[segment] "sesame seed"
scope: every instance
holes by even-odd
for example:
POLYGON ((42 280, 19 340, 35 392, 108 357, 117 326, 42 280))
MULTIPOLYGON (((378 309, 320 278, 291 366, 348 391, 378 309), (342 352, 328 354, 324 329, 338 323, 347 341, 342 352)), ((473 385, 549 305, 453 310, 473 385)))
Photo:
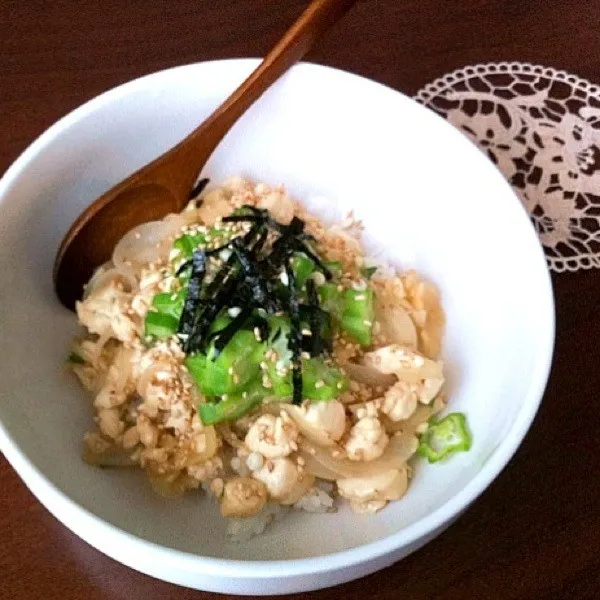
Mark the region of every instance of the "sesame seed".
POLYGON ((302 352, 301 353, 301 358, 307 360, 311 359, 310 358, 310 354, 308 352, 304 351, 302 352))
POLYGON ((305 328, 301 330, 302 335, 309 336, 313 335, 312 334, 312 331, 308 329, 305 328))
POLYGON ((325 384, 323 380, 318 380, 315 384, 315 388, 318 389, 324 386, 325 384))
POLYGON ((317 271, 311 276, 317 285, 323 285, 326 281, 325 277, 321 272, 317 271))
POLYGON ((372 326, 372 321, 368 320, 364 320, 363 323, 364 325, 368 327, 372 326))

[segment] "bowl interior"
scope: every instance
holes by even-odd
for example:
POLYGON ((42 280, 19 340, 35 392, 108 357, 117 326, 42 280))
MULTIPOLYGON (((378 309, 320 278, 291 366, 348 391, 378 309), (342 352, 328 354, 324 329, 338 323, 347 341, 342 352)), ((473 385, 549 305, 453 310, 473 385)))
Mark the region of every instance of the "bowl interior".
POLYGON ((442 120, 396 92, 354 76, 313 65, 301 65, 293 69, 256 104, 225 139, 204 171, 217 182, 234 173, 286 186, 293 195, 330 220, 351 209, 363 220, 369 245, 402 268, 415 267, 441 287, 448 323, 444 352, 450 379, 450 411, 466 411, 474 437, 473 449, 440 466, 417 462, 414 480, 406 498, 374 516, 358 516, 344 510, 332 515, 294 514, 269 529, 265 535, 245 544, 229 544, 215 506, 194 494, 172 502, 156 496, 139 473, 94 469, 80 460, 82 434, 91 424, 90 400, 63 367, 70 338, 78 331, 74 316, 60 306, 53 294, 51 276, 54 253, 65 230, 88 202, 180 139, 213 110, 253 67, 253 61, 230 61, 183 67, 144 78, 114 90, 69 115, 28 150, 5 181, 0 205, 2 332, 7 347, 0 365, 0 418, 6 433, 0 440, 17 448, 57 487, 78 504, 117 527, 159 544, 205 556, 253 560, 306 558, 351 548, 398 532, 435 511, 467 485, 497 451, 524 409, 534 411, 542 392, 539 375, 551 352, 552 306, 547 275, 536 238, 519 204, 504 180, 479 152, 442 120))

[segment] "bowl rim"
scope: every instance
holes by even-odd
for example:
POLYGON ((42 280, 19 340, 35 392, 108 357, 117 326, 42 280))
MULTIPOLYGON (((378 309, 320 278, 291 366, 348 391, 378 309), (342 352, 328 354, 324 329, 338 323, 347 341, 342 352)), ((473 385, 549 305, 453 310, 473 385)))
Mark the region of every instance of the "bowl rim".
MULTIPOLYGON (((539 347, 545 351, 539 355, 530 376, 530 384, 516 417, 505 437, 494 449, 481 468, 462 489, 432 512, 397 532, 346 550, 307 558, 257 561, 211 557, 175 549, 152 542, 120 528, 96 515, 73 500, 50 481, 18 446, 0 419, 0 449, 20 477, 43 505, 64 525, 90 544, 108 555, 114 555, 106 549, 113 544, 120 544, 124 547, 142 547, 155 555, 165 567, 192 573, 234 579, 270 579, 328 572, 358 565, 381 557, 426 538, 460 515, 491 483, 510 461, 531 426, 542 400, 551 368, 555 336, 555 319, 554 300, 550 276, 543 251, 525 209, 508 183, 492 163, 481 154, 481 167, 513 196, 514 206, 528 222, 532 236, 536 236, 535 259, 544 274, 540 296, 546 299, 545 305, 538 308, 545 318, 545 339, 540 339, 539 347), (95 532, 98 528, 106 530, 105 543, 97 545, 85 531, 95 532), (73 514, 69 524, 60 516, 73 514)), ((129 94, 139 87, 177 71, 206 67, 225 67, 251 70, 260 62, 259 58, 233 58, 221 60, 196 62, 156 71, 126 82, 103 92, 77 107, 50 126, 20 154, 0 179, 0 203, 13 184, 27 168, 31 160, 46 148, 56 137, 91 113, 129 94)), ((360 79, 362 85, 377 86, 382 93, 392 94, 414 102, 408 96, 390 87, 354 73, 316 63, 300 62, 292 70, 318 70, 331 77, 360 79)), ((472 143, 440 116, 421 106, 432 118, 439 119, 440 125, 453 130, 457 145, 472 143)))

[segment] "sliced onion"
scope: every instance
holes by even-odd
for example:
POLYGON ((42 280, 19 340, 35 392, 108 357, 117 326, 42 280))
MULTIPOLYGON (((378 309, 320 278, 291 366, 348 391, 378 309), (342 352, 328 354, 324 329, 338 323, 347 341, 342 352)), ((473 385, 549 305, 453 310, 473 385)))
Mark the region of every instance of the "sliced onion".
POLYGON ((414 453, 418 445, 418 441, 415 436, 398 435, 391 438, 382 456, 377 460, 365 462, 357 462, 344 458, 333 458, 331 449, 313 445, 305 441, 301 441, 299 454, 305 461, 305 468, 319 478, 330 480, 352 477, 362 477, 374 475, 394 469, 402 469, 406 462, 414 453))
POLYGON ((353 363, 344 363, 343 368, 346 372, 349 378, 359 383, 368 385, 372 387, 382 387, 386 390, 395 383, 396 379, 394 375, 382 373, 372 366, 368 365, 353 363))
POLYGON ((418 383, 426 379, 443 379, 442 364, 425 358, 425 364, 419 367, 403 367, 399 368, 396 374, 399 379, 411 383, 418 383))
POLYGON ((215 456, 219 447, 219 440, 214 426, 205 426, 203 430, 197 435, 203 435, 205 439, 205 449, 201 452, 194 452, 190 454, 188 459, 186 462, 186 466, 196 466, 204 463, 215 456))
POLYGON ((124 289, 129 292, 137 291, 138 282, 133 269, 125 266, 117 267, 112 266, 112 263, 107 263, 108 266, 104 266, 98 268, 86 286, 84 296, 84 300, 97 290, 101 289, 113 281, 117 281, 124 284, 124 289))
POLYGON ((139 395, 144 398, 148 387, 153 381, 158 372, 165 372, 172 373, 172 366, 170 363, 163 361, 154 362, 142 371, 137 382, 136 388, 139 395))
POLYGON ((85 444, 84 449, 83 458, 85 462, 91 465, 101 467, 109 467, 122 468, 135 466, 137 462, 131 458, 130 453, 118 446, 113 445, 99 453, 93 453, 85 444))
POLYGON ((124 391, 128 381, 131 379, 132 373, 132 363, 131 361, 133 353, 132 349, 127 349, 121 346, 117 351, 113 364, 117 371, 118 375, 117 380, 113 382, 115 391, 120 392, 124 391))
POLYGON ((377 313, 377 319, 381 327, 381 332, 387 339, 390 343, 399 344, 410 348, 416 350, 418 345, 418 335, 417 330, 413 321, 407 312, 401 306, 397 305, 390 308, 386 306, 385 310, 378 306, 377 313))
POLYGON ((112 261, 109 261, 96 268, 92 276, 87 283, 84 288, 83 299, 84 300, 89 296, 91 292, 100 287, 106 282, 104 276, 106 273, 114 268, 112 261))
POLYGON ((334 481, 340 477, 340 475, 336 470, 329 467, 324 464, 315 456, 314 456, 309 452, 304 450, 300 450, 297 455, 303 459, 305 463, 304 468, 306 471, 311 473, 316 477, 323 480, 334 481))
POLYGON ((303 408, 289 404, 285 404, 281 405, 281 409, 286 411, 296 424, 301 434, 313 443, 319 446, 326 446, 330 447, 335 445, 335 441, 341 437, 347 425, 345 411, 343 405, 338 401, 332 400, 311 406, 308 410, 319 411, 319 416, 323 418, 316 422, 307 419, 307 413, 303 408))
POLYGON ((364 358, 365 364, 374 368, 383 373, 392 374, 396 375, 399 379, 411 383, 419 383, 425 379, 443 379, 443 362, 421 357, 422 364, 417 365, 413 359, 417 358, 411 350, 402 346, 396 344, 392 344, 367 353, 364 358))
POLYGON ((445 405, 442 398, 439 396, 429 405, 419 403, 414 413, 407 419, 401 421, 395 422, 384 416, 382 420, 385 430, 389 433, 394 433, 398 432, 408 436, 417 434, 418 427, 429 420, 433 416, 442 410, 445 405))
POLYGON ((153 221, 139 225, 130 231, 122 238, 114 249, 112 259, 115 266, 119 269, 126 269, 132 265, 139 265, 159 260, 168 256, 172 242, 172 238, 181 228, 185 223, 178 215, 172 218, 169 214, 163 221, 153 221))
POLYGON ((395 458, 400 459, 404 462, 408 461, 416 452, 418 445, 418 440, 414 434, 396 434, 390 438, 390 440, 382 458, 388 453, 395 458))

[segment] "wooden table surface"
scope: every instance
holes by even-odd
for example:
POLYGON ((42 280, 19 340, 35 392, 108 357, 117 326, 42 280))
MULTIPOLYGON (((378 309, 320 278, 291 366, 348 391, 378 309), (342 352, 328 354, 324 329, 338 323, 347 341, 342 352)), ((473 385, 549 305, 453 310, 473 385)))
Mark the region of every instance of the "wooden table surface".
MULTIPOLYGON (((600 377, 598 360, 600 272, 594 271, 554 276, 557 310, 557 337, 555 361, 544 402, 530 432, 514 459, 482 497, 444 534, 399 564, 356 582, 303 596, 314 600, 331 598, 408 599, 600 599, 600 442, 598 417, 600 377)), ((182 63, 263 54, 307 4, 300 0, 53 0, 0 0, 0 174, 25 147, 58 118, 99 93, 138 76, 182 63)), ((364 75, 410 94, 432 79, 458 67, 479 62, 507 60, 527 61, 565 69, 600 83, 600 0, 362 0, 310 55, 308 59, 364 75)), ((33 497, 4 459, 0 456, 0 598, 8 600, 184 599, 209 598, 210 594, 181 589, 130 570, 94 550, 65 529, 33 497)))

